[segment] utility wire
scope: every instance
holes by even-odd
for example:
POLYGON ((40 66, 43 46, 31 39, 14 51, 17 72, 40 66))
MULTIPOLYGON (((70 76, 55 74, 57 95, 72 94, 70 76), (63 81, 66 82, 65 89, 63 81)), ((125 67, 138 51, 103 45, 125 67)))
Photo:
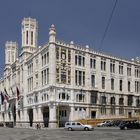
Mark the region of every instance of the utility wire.
POLYGON ((103 45, 104 41, 105 38, 110 25, 114 12, 117 4, 118 0, 115 0, 115 2, 113 8, 109 17, 109 19, 107 23, 107 25, 105 29, 105 31, 101 40, 99 47, 99 52, 101 50, 103 45))

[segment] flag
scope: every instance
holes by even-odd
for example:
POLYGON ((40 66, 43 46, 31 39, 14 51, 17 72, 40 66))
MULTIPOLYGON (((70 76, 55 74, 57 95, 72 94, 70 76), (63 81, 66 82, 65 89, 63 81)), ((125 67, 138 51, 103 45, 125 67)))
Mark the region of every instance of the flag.
POLYGON ((10 97, 7 92, 6 89, 7 88, 4 88, 5 94, 5 98, 7 101, 8 102, 10 97))
POLYGON ((16 87, 17 91, 17 100, 19 100, 20 93, 18 87, 16 87))
POLYGON ((3 105, 4 100, 5 98, 2 92, 1 93, 1 104, 3 105))

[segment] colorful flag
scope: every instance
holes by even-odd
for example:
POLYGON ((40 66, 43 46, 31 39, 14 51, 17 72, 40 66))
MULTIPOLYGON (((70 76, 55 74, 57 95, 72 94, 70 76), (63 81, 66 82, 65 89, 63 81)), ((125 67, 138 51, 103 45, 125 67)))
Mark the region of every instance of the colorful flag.
POLYGON ((5 94, 5 98, 7 101, 8 102, 10 97, 7 92, 6 89, 7 88, 4 88, 5 94))
POLYGON ((17 99, 18 101, 20 97, 20 93, 18 87, 16 87, 17 91, 17 99))

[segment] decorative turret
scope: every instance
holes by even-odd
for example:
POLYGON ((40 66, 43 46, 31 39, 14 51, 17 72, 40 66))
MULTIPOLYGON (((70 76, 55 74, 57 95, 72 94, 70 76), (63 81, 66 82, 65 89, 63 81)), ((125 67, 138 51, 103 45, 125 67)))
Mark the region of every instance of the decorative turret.
POLYGON ((18 46, 16 42, 8 41, 5 43, 5 66, 8 66, 12 64, 16 61, 17 57, 17 46, 18 46))
POLYGON ((52 24, 49 30, 49 43, 54 43, 56 38, 56 33, 55 26, 52 24))
POLYGON ((35 51, 37 47, 38 33, 38 24, 36 20, 37 19, 33 19, 29 17, 30 18, 24 18, 22 22, 22 48, 26 49, 24 50, 30 52, 34 52, 34 49, 35 51))

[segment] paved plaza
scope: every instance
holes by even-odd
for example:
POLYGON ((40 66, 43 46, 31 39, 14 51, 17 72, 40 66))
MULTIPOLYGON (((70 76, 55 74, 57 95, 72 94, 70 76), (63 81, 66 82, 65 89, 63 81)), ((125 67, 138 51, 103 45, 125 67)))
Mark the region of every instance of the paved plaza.
POLYGON ((0 140, 57 140, 55 139, 60 140, 140 140, 140 130, 120 130, 117 128, 95 128, 95 130, 93 131, 66 131, 63 129, 55 129, 37 130, 33 129, 13 128, 0 128, 0 140))

